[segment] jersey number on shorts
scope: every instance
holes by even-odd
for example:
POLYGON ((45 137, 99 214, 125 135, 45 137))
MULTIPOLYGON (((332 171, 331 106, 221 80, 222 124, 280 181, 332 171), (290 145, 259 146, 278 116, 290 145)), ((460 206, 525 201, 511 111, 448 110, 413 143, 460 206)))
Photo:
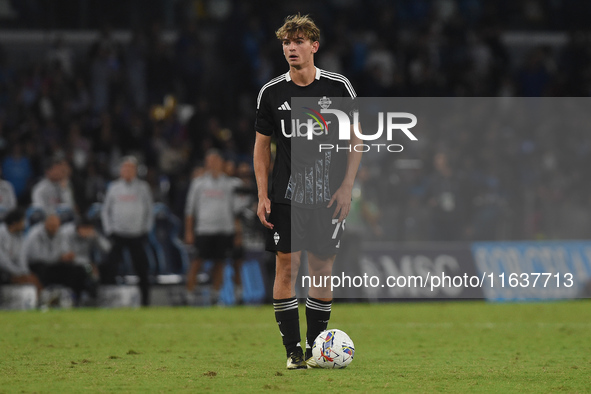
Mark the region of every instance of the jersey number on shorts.
POLYGON ((332 239, 336 239, 339 229, 342 225, 343 232, 345 229, 345 219, 341 222, 339 222, 339 219, 332 219, 332 223, 333 225, 336 224, 335 229, 332 235, 332 239))

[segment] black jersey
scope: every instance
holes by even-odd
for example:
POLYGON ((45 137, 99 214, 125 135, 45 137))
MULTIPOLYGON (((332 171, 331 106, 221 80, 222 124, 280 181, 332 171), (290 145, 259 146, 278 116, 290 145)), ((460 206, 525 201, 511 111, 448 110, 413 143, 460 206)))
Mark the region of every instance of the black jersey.
POLYGON ((292 118, 291 98, 296 97, 317 97, 320 104, 323 100, 334 101, 344 97, 350 102, 357 96, 348 79, 341 75, 316 68, 316 74, 313 83, 303 87, 293 83, 288 72, 273 79, 262 87, 257 99, 257 112, 255 126, 256 131, 267 136, 275 135, 277 149, 272 178, 272 183, 269 198, 274 202, 309 208, 325 207, 344 179, 348 150, 337 151, 333 150, 321 151, 317 150, 318 143, 330 143, 334 145, 338 144, 338 133, 336 128, 320 138, 314 137, 315 141, 306 148, 307 138, 294 129, 295 122, 292 118))

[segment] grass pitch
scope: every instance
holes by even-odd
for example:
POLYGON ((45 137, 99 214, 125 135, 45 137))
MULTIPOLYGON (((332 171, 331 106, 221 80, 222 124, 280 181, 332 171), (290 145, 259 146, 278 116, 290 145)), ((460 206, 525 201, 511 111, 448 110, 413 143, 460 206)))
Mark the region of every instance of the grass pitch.
POLYGON ((388 391, 401 392, 591 392, 591 301, 537 304, 489 304, 482 302, 362 304, 334 304, 330 327, 346 331, 355 342, 356 352, 354 362, 344 370, 322 370, 286 371, 284 352, 271 307, 203 308, 155 308, 136 310, 79 310, 39 312, 0 312, 0 392, 235 392, 287 391, 310 392, 388 391))

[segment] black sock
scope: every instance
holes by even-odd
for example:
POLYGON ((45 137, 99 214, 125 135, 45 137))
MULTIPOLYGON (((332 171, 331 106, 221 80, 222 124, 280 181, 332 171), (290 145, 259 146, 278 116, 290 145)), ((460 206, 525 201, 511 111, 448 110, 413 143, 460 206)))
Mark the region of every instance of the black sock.
POLYGON ((309 297, 306 302, 306 310, 307 328, 306 343, 307 341, 306 357, 311 357, 310 350, 314 341, 319 334, 326 329, 330 318, 332 301, 323 301, 309 297))
POLYGON ((297 298, 294 297, 286 299, 273 299, 273 303, 275 312, 275 316, 282 336, 283 344, 285 346, 288 357, 298 346, 301 339, 300 334, 298 304, 297 298))

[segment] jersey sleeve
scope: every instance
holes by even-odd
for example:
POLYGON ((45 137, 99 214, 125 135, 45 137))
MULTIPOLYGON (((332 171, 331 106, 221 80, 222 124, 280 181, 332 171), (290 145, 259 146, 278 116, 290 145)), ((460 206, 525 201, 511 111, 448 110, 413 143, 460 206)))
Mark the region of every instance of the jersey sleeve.
POLYGON ((343 77, 344 80, 342 86, 342 90, 341 94, 342 100, 342 110, 349 115, 352 120, 353 113, 359 111, 356 101, 356 93, 352 86, 350 82, 347 78, 343 77))
POLYGON ((259 94, 259 98, 257 101, 257 107, 255 125, 255 130, 260 133, 267 136, 271 136, 273 134, 274 130, 273 114, 272 114, 270 102, 269 97, 269 92, 268 88, 263 87, 259 94))

